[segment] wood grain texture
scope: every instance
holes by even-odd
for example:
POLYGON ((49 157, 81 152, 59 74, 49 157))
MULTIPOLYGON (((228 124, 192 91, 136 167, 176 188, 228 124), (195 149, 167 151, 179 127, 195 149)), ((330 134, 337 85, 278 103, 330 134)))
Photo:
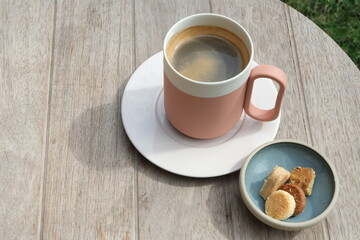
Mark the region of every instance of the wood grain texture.
POLYGON ((12 1, 0 1, 0 133, 0 239, 12 240, 29 239, 38 239, 40 235, 42 199, 43 173, 47 118, 48 85, 50 68, 54 6, 52 2, 46 1, 20 2, 12 1))
POLYGON ((360 239, 360 210, 358 204, 360 188, 359 171, 356 167, 360 156, 360 71, 330 37, 299 13, 277 0, 207 0, 193 1, 170 0, 81 1, 63 0, 51 1, 37 0, 30 3, 17 3, 13 1, 0 1, 0 235, 0 239, 117 239, 339 239, 360 239), (246 208, 240 196, 238 182, 238 172, 221 177, 204 179, 186 178, 169 173, 153 165, 137 152, 126 135, 121 122, 120 106, 123 89, 134 70, 149 57, 162 50, 163 38, 170 27, 183 17, 202 12, 214 12, 233 18, 245 27, 253 38, 255 49, 255 61, 261 64, 272 64, 284 70, 290 78, 283 105, 281 125, 276 138, 287 138, 301 140, 314 146, 327 155, 338 171, 341 188, 336 208, 326 220, 311 228, 298 232, 287 232, 270 228, 256 219, 246 208))
POLYGON ((49 144, 45 191, 43 239, 135 239, 135 231, 134 176, 133 148, 122 127, 120 112, 120 101, 124 86, 133 70, 133 7, 131 1, 65 1, 57 1, 56 12, 53 79, 50 115, 49 144))
MULTIPOLYGON (((218 1, 214 0, 212 3, 213 12, 225 15, 235 20, 245 27, 253 39, 255 52, 254 60, 260 64, 268 64, 276 66, 285 71, 289 79, 282 107, 282 111, 280 127, 276 139, 294 139, 306 142, 311 144, 311 139, 306 110, 304 103, 304 95, 302 87, 301 76, 296 66, 297 58, 295 51, 292 32, 289 28, 289 20, 287 16, 287 6, 279 1, 252 1, 248 0, 232 1, 226 0, 218 1)), ((247 209, 242 200, 238 190, 238 173, 234 173, 229 178, 226 185, 227 189, 227 204, 231 210, 234 239, 241 239, 264 238, 270 234, 274 239, 287 239, 292 238, 297 239, 310 238, 316 233, 320 238, 324 238, 324 232, 326 232, 326 227, 321 224, 313 228, 294 233, 281 231, 269 227, 257 220, 247 209)))
POLYGON ((326 221, 330 239, 360 239, 360 228, 358 223, 360 218, 360 210, 358 202, 360 189, 359 169, 357 167, 360 156, 360 116, 359 112, 360 102, 360 72, 356 66, 336 43, 313 23, 291 8, 289 14, 291 18, 291 26, 294 32, 294 37, 298 62, 305 98, 305 103, 307 109, 313 145, 326 155, 338 171, 340 186, 339 200, 334 210, 326 221))

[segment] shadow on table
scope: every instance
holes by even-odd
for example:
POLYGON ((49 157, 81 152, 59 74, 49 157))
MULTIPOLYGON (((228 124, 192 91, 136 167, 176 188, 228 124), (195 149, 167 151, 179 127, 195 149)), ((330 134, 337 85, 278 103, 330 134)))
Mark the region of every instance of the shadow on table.
POLYGON ((132 154, 135 150, 125 133, 122 124, 120 112, 120 102, 121 96, 119 89, 113 102, 87 109, 86 111, 81 113, 73 122, 68 135, 68 146, 71 151, 79 162, 97 170, 110 170, 116 168, 132 167, 134 165, 132 161, 132 154))
MULTIPOLYGON (((113 169, 126 168, 136 168, 139 174, 143 174, 153 179, 167 184, 183 186, 195 186, 211 184, 211 180, 205 179, 200 179, 196 181, 190 178, 175 175, 159 168, 148 161, 137 151, 130 141, 124 129, 121 116, 121 105, 122 91, 120 87, 117 93, 116 97, 112 102, 98 106, 90 108, 80 114, 74 121, 71 126, 68 136, 68 146, 78 162, 85 165, 89 168, 101 171, 108 171, 113 169)), ((176 149, 168 149, 169 152, 176 149)), ((147 94, 145 93, 136 93, 139 94, 147 94)), ((159 151, 164 150, 166 149, 159 149, 159 151)))

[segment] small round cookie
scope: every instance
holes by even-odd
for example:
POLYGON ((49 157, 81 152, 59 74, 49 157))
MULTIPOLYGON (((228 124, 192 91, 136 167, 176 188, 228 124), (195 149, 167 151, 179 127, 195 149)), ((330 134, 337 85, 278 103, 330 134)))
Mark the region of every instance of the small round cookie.
POLYGON ((269 195, 265 203, 265 213, 271 217, 278 220, 283 220, 288 218, 292 216, 294 212, 296 204, 293 196, 287 192, 282 190, 278 190, 269 195))
POLYGON ((295 210, 293 216, 295 216, 302 212, 304 210, 306 203, 306 197, 304 191, 298 186, 294 184, 288 183, 290 184, 286 184, 280 187, 278 190, 283 190, 289 193, 294 197, 296 205, 295 210))

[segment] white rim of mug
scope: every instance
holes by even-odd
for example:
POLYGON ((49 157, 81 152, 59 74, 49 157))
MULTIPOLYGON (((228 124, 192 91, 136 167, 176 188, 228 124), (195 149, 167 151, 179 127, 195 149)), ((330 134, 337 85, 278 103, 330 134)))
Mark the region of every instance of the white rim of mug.
MULTIPOLYGON (((226 16, 218 14, 212 13, 199 13, 201 14, 197 14, 191 15, 182 19, 177 22, 170 28, 165 36, 163 44, 163 47, 164 57, 167 63, 172 70, 177 74, 188 81, 198 84, 203 85, 221 85, 236 80, 239 76, 243 74, 250 68, 251 68, 251 64, 253 59, 254 51, 253 42, 249 34, 244 27, 242 27, 239 23, 232 19, 226 16), (221 80, 214 82, 203 82, 194 80, 187 77, 178 72, 172 65, 169 60, 166 53, 167 43, 165 41, 172 30, 174 28, 178 25, 184 22, 189 20, 191 18, 196 17, 198 16, 212 16, 222 18, 235 24, 236 25, 244 32, 248 39, 250 44, 250 48, 249 50, 247 46, 246 48, 250 51, 250 57, 248 62, 246 66, 241 72, 234 76, 228 79, 221 80)), ((173 36, 177 33, 179 32, 176 32, 173 36)))
POLYGON ((335 205, 338 197, 339 191, 339 182, 338 177, 336 171, 334 167, 327 158, 312 146, 300 141, 288 139, 282 139, 278 140, 271 141, 262 145, 257 148, 248 156, 243 165, 240 172, 239 180, 240 192, 243 200, 245 204, 250 211, 255 216, 264 223, 277 229, 292 231, 301 230, 314 225, 318 223, 324 219, 331 211, 335 205), (251 200, 249 195, 246 190, 245 181, 245 173, 248 165, 252 158, 261 150, 271 145, 277 144, 280 143, 292 143, 304 146, 317 153, 321 157, 323 158, 325 162, 330 168, 334 178, 334 193, 330 203, 324 211, 314 218, 306 221, 294 223, 295 222, 285 222, 278 220, 274 219, 267 215, 262 211, 258 209, 256 205, 251 200))

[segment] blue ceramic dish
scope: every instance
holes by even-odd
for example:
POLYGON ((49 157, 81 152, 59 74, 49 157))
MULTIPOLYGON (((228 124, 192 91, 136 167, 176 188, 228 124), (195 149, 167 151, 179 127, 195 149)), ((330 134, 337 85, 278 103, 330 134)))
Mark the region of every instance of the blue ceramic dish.
POLYGON ((240 189, 243 200, 250 211, 261 221, 275 228, 286 230, 300 230, 314 225, 326 217, 333 207, 337 199, 339 187, 338 180, 335 170, 325 157, 309 145, 300 142, 289 140, 277 140, 272 142, 264 144, 251 153, 245 162, 240 173, 240 189), (265 202, 259 194, 259 192, 267 176, 271 173, 275 166, 280 166, 286 169, 290 172, 297 166, 313 168, 316 174, 315 181, 311 196, 307 196, 306 206, 303 212, 296 216, 287 219, 283 221, 276 220, 266 215, 264 211, 265 207, 265 202))

